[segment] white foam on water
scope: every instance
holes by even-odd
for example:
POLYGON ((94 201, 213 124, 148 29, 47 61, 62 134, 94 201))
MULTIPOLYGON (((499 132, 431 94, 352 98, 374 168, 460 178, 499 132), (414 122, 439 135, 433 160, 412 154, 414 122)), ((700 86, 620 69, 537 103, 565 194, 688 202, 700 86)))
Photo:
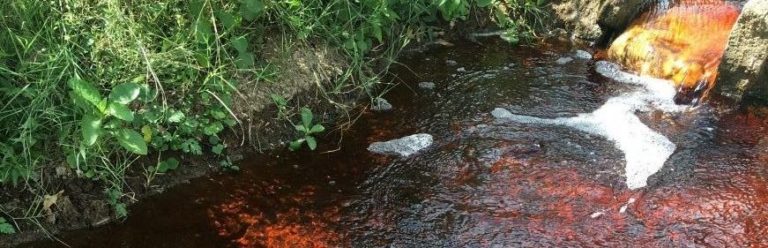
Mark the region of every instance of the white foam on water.
POLYGON ((625 169, 627 186, 631 189, 641 188, 647 185, 647 178, 661 169, 666 161, 676 149, 676 145, 666 137, 648 127, 634 113, 638 111, 648 111, 652 109, 657 109, 667 112, 678 112, 684 110, 688 107, 676 105, 673 99, 676 93, 675 89, 669 81, 658 79, 637 76, 621 71, 618 65, 600 60, 596 65, 597 72, 618 82, 637 85, 643 87, 631 92, 625 93, 609 99, 606 103, 593 112, 580 114, 574 117, 548 119, 521 115, 515 115, 504 109, 496 109, 494 116, 521 123, 532 123, 568 126, 589 133, 602 136, 615 143, 616 147, 624 152, 626 163, 625 169))

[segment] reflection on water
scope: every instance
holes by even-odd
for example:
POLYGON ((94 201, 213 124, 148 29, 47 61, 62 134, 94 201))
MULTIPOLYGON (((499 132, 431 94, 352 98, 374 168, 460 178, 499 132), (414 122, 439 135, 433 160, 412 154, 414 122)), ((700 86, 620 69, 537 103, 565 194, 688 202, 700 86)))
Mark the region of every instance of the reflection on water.
MULTIPOLYGON (((612 97, 635 90, 634 86, 614 82, 595 73, 593 61, 577 60, 562 66, 553 62, 570 51, 566 44, 545 44, 535 47, 513 47, 503 44, 490 43, 483 46, 462 43, 453 48, 405 58, 409 68, 396 71, 399 78, 408 82, 385 96, 397 109, 390 113, 365 113, 356 126, 347 133, 338 153, 282 152, 251 157, 239 175, 223 175, 200 179, 133 206, 130 218, 124 223, 66 234, 61 237, 74 247, 526 247, 611 247, 768 246, 768 138, 768 123, 754 111, 723 113, 706 105, 676 114, 652 111, 637 114, 646 125, 668 137, 678 148, 660 171, 649 178, 647 187, 632 192, 625 185, 623 153, 605 138, 565 127, 495 121, 488 113, 495 107, 547 118, 565 117, 592 112, 612 97), (404 159, 369 154, 365 149, 369 143, 422 132, 435 135, 434 146, 419 155, 404 159), (417 82, 432 81, 438 86, 432 91, 418 89, 417 82), (456 60, 460 66, 446 66, 447 59, 456 60), (467 73, 456 72, 457 67, 466 67, 467 73)), ((56 243, 38 243, 26 247, 57 247, 56 243)), ((327 138, 320 150, 336 148, 327 138)))

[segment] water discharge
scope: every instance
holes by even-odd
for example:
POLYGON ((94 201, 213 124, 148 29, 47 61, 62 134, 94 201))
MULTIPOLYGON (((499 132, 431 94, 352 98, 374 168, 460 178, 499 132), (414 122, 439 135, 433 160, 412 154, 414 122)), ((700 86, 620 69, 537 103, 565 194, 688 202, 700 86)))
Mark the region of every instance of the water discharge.
POLYGON ((686 0, 668 1, 659 1, 648 11, 639 16, 611 45, 608 51, 608 56, 611 60, 616 61, 638 74, 668 79, 679 89, 678 102, 685 103, 695 102, 701 97, 705 97, 714 84, 720 62, 723 55, 730 32, 738 17, 740 11, 738 2, 718 0, 686 0))

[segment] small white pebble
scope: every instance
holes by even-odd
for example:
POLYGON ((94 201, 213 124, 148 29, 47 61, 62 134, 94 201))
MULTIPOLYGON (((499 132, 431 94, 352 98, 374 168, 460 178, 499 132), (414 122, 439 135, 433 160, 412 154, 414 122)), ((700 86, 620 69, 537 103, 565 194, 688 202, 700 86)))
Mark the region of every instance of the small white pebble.
POLYGON ((603 211, 602 211, 598 211, 600 212, 596 212, 590 215, 591 218, 594 219, 599 217, 605 214, 604 213, 603 211))

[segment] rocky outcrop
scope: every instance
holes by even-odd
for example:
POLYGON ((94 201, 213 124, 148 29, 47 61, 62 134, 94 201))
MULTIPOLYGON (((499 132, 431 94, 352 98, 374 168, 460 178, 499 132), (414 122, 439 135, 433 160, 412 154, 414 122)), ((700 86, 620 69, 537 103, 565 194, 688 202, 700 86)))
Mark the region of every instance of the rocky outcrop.
POLYGON ((750 0, 743 8, 742 13, 732 31, 728 43, 726 50, 719 68, 716 90, 719 94, 739 102, 745 96, 749 94, 760 95, 764 97, 768 96, 768 0, 750 0))
POLYGON ((551 7, 556 17, 561 20, 564 25, 572 34, 574 38, 590 41, 597 41, 607 35, 622 31, 634 18, 638 13, 644 9, 650 1, 646 0, 561 0, 552 2, 551 7))

